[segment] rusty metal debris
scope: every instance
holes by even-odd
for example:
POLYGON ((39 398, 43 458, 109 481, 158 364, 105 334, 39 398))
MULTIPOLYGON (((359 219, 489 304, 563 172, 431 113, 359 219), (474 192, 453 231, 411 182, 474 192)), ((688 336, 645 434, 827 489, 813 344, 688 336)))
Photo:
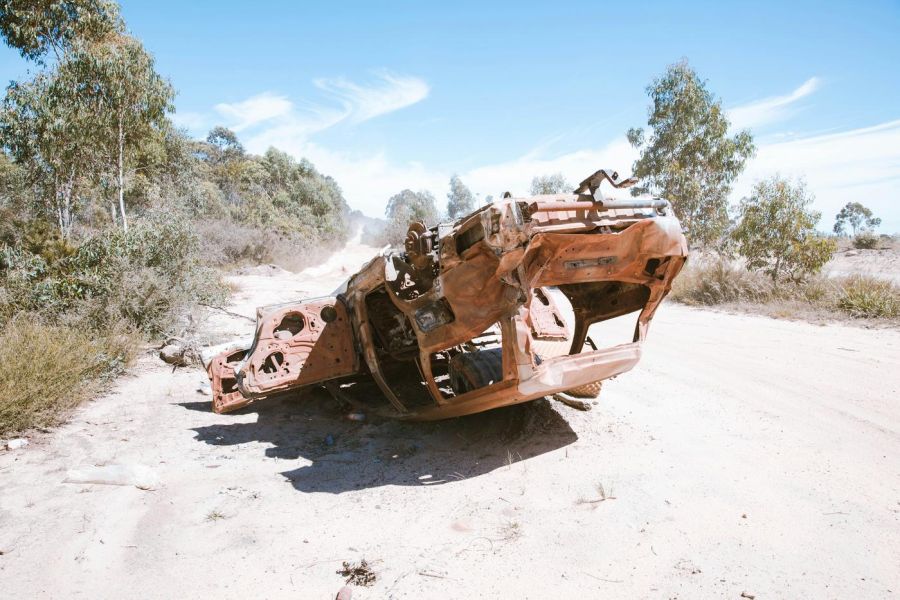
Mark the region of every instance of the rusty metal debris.
POLYGON ((621 180, 614 171, 599 170, 582 182, 574 193, 501 199, 447 225, 411 224, 402 250, 382 252, 330 296, 257 309, 257 332, 250 347, 233 348, 214 357, 207 367, 212 383, 214 411, 227 412, 267 397, 307 386, 320 385, 370 411, 405 419, 429 420, 464 415, 580 389, 600 389, 595 383, 630 370, 638 361, 651 318, 687 259, 687 242, 667 201, 657 198, 608 200, 599 189, 604 181, 621 188, 634 184, 634 179, 621 180), (625 314, 637 314, 631 342, 599 348, 588 335, 590 326, 625 314), (354 396, 354 387, 374 382, 380 392, 354 396))

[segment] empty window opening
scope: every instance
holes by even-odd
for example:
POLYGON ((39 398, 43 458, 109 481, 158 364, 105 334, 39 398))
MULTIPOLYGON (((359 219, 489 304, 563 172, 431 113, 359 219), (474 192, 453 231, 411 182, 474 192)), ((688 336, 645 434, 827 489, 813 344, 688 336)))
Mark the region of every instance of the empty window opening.
POLYGON ((285 315, 279 325, 274 330, 275 337, 281 339, 286 339, 295 336, 303 330, 305 326, 305 318, 299 313, 293 312, 285 315))

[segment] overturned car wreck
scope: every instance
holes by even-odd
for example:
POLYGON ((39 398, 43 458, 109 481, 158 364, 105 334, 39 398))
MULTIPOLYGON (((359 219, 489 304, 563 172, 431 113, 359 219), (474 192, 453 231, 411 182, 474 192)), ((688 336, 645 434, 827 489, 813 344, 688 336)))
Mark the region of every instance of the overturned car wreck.
POLYGON ((519 198, 505 197, 449 224, 427 227, 420 222, 410 225, 403 251, 383 251, 330 296, 257 309, 256 335, 250 347, 233 348, 214 357, 206 367, 212 383, 214 411, 226 413, 267 397, 309 386, 323 386, 340 399, 378 413, 404 419, 432 420, 474 413, 572 390, 590 393, 593 384, 631 369, 638 362, 651 318, 687 259, 687 242, 667 200, 651 198, 608 201, 599 189, 605 181, 617 188, 634 185, 635 179, 620 180, 616 172, 601 169, 583 181, 573 193, 519 198), (637 313, 632 341, 603 349, 588 336, 591 325, 631 313, 637 313), (361 382, 374 382, 379 391, 364 394, 352 393, 361 382))

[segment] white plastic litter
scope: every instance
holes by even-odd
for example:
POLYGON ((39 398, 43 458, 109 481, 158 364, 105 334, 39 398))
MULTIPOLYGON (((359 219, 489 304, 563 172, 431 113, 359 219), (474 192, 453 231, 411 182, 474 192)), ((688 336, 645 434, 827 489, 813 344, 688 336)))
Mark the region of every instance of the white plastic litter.
POLYGON ((109 464, 101 466, 88 465, 67 471, 64 483, 94 484, 117 485, 127 486, 131 485, 146 490, 155 489, 159 484, 159 480, 155 472, 149 467, 138 464, 109 464))
POLYGON ((6 443, 7 450, 15 450, 23 448, 29 444, 28 440, 23 438, 18 438, 10 440, 6 443))

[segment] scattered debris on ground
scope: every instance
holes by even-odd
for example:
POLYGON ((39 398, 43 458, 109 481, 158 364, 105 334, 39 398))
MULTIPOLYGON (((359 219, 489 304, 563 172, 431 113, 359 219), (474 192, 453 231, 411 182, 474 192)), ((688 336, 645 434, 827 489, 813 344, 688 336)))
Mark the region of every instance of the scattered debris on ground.
POLYGON ((610 500, 615 500, 616 496, 613 495, 613 491, 611 488, 608 493, 601 482, 597 486, 597 490, 599 497, 595 499, 580 498, 577 502, 577 504, 598 504, 610 500))
POLYGON ((179 344, 173 343, 165 345, 160 351, 159 355, 160 359, 169 364, 176 366, 187 366, 189 363, 185 347, 179 344))
POLYGON ((554 399, 572 408, 583 411, 589 411, 593 408, 590 402, 570 397, 565 394, 560 393, 553 396, 554 399))
POLYGON ((17 450, 26 447, 29 443, 28 439, 22 438, 18 438, 10 440, 6 443, 6 448, 9 450, 17 450))
POLYGON ((84 466, 74 469, 68 470, 63 483, 95 484, 128 486, 132 485, 143 490, 152 490, 159 486, 159 481, 155 472, 149 467, 137 464, 109 464, 100 466, 90 465, 84 466))
POLYGON ((345 582, 352 585, 362 586, 366 587, 374 584, 377 578, 376 574, 364 558, 359 563, 355 564, 346 561, 342 564, 343 568, 336 572, 346 578, 345 582))

